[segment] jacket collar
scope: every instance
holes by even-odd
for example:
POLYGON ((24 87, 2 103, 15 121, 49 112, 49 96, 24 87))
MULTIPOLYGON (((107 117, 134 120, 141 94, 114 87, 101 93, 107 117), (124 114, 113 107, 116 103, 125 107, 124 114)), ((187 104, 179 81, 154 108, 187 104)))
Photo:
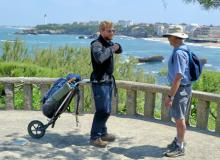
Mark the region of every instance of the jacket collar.
POLYGON ((115 44, 111 41, 107 41, 100 35, 98 38, 99 41, 106 47, 113 46, 115 44))

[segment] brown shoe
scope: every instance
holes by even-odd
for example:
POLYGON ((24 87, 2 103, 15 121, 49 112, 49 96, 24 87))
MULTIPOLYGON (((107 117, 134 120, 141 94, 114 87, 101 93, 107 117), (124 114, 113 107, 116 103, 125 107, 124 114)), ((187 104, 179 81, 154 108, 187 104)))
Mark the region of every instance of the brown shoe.
POLYGON ((107 146, 107 142, 102 140, 101 138, 97 138, 99 139, 91 140, 90 141, 90 145, 92 145, 96 147, 103 148, 105 148, 107 146))
POLYGON ((111 142, 115 141, 116 137, 112 134, 108 134, 106 135, 101 137, 102 140, 104 141, 111 142))

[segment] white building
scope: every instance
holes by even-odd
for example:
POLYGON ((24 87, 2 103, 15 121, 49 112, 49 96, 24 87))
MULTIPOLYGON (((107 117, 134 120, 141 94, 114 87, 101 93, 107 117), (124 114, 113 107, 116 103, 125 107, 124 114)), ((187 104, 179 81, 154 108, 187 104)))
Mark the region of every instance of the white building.
POLYGON ((44 14, 44 25, 48 24, 47 23, 47 14, 44 14))
POLYGON ((157 36, 162 36, 165 32, 165 27, 163 25, 160 25, 156 26, 156 32, 157 36))
POLYGON ((89 21, 88 23, 91 25, 99 25, 100 22, 98 21, 89 21))
POLYGON ((192 37, 201 38, 215 38, 219 39, 220 37, 220 26, 202 26, 200 27, 199 27, 194 30, 192 35, 194 36, 192 37))
POLYGON ((182 32, 184 31, 184 27, 180 25, 169 25, 169 27, 164 30, 164 33, 171 32, 183 31, 182 32))
POLYGON ((199 27, 201 27, 197 24, 190 24, 185 27, 185 32, 190 35, 199 27))
POLYGON ((118 24, 123 26, 126 27, 130 26, 134 24, 133 21, 129 20, 125 21, 127 20, 120 20, 119 19, 118 24))

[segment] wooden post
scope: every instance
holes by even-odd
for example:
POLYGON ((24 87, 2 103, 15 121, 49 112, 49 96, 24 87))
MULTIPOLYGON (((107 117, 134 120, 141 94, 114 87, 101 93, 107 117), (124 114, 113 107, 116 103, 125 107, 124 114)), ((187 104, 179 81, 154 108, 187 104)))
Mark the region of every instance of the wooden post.
POLYGON ((161 111, 161 120, 167 122, 171 120, 171 118, 169 114, 169 109, 165 107, 165 99, 167 98, 167 94, 163 93, 162 96, 161 111))
POLYGON ((115 95, 115 89, 113 89, 112 96, 112 112, 111 113, 113 114, 117 114, 118 108, 118 95, 115 95))
POLYGON ((217 105, 217 112, 216 125, 215 132, 220 133, 220 102, 218 102, 217 105))
MULTIPOLYGON (((80 85, 82 86, 79 86, 80 92, 80 96, 79 107, 79 111, 81 114, 84 110, 84 86, 80 85)), ((77 106, 77 96, 75 96, 75 109, 77 106)))
POLYGON ((44 94, 49 90, 50 86, 49 84, 40 84, 41 98, 43 98, 44 94))
POLYGON ((91 113, 95 113, 96 109, 95 108, 95 102, 93 93, 92 88, 91 86, 91 113))
POLYGON ((136 108, 137 102, 136 104, 137 99, 136 101, 137 97, 137 92, 138 91, 134 90, 127 89, 127 97, 126 101, 127 111, 127 115, 135 115, 136 113, 136 108))
POLYGON ((32 92, 33 88, 32 90, 32 84, 24 84, 23 89, 24 87, 24 110, 31 110, 32 108, 32 100, 33 102, 32 97, 33 93, 32 92))
POLYGON ((195 125, 199 128, 203 129, 207 129, 208 121, 209 112, 209 108, 210 102, 209 102, 199 99, 199 101, 197 111, 197 125, 195 125))
POLYGON ((5 87, 6 101, 6 109, 9 110, 13 110, 14 108, 14 84, 11 84, 7 83, 3 86, 5 87))
POLYGON ((156 97, 156 93, 152 93, 147 91, 145 93, 145 97, 144 112, 144 116, 149 118, 153 118, 154 116, 155 103, 156 97))
POLYGON ((185 122, 187 126, 190 126, 190 122, 189 122, 191 111, 191 104, 192 98, 190 98, 188 104, 188 109, 186 115, 185 122))

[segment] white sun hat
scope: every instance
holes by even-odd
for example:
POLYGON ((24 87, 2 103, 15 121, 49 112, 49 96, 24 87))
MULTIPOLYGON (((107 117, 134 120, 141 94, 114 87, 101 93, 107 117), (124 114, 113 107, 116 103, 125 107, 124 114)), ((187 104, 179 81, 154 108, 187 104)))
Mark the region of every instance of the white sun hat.
POLYGON ((162 36, 164 37, 173 36, 183 39, 187 39, 188 37, 189 36, 185 33, 183 31, 181 28, 170 28, 167 33, 162 36))

